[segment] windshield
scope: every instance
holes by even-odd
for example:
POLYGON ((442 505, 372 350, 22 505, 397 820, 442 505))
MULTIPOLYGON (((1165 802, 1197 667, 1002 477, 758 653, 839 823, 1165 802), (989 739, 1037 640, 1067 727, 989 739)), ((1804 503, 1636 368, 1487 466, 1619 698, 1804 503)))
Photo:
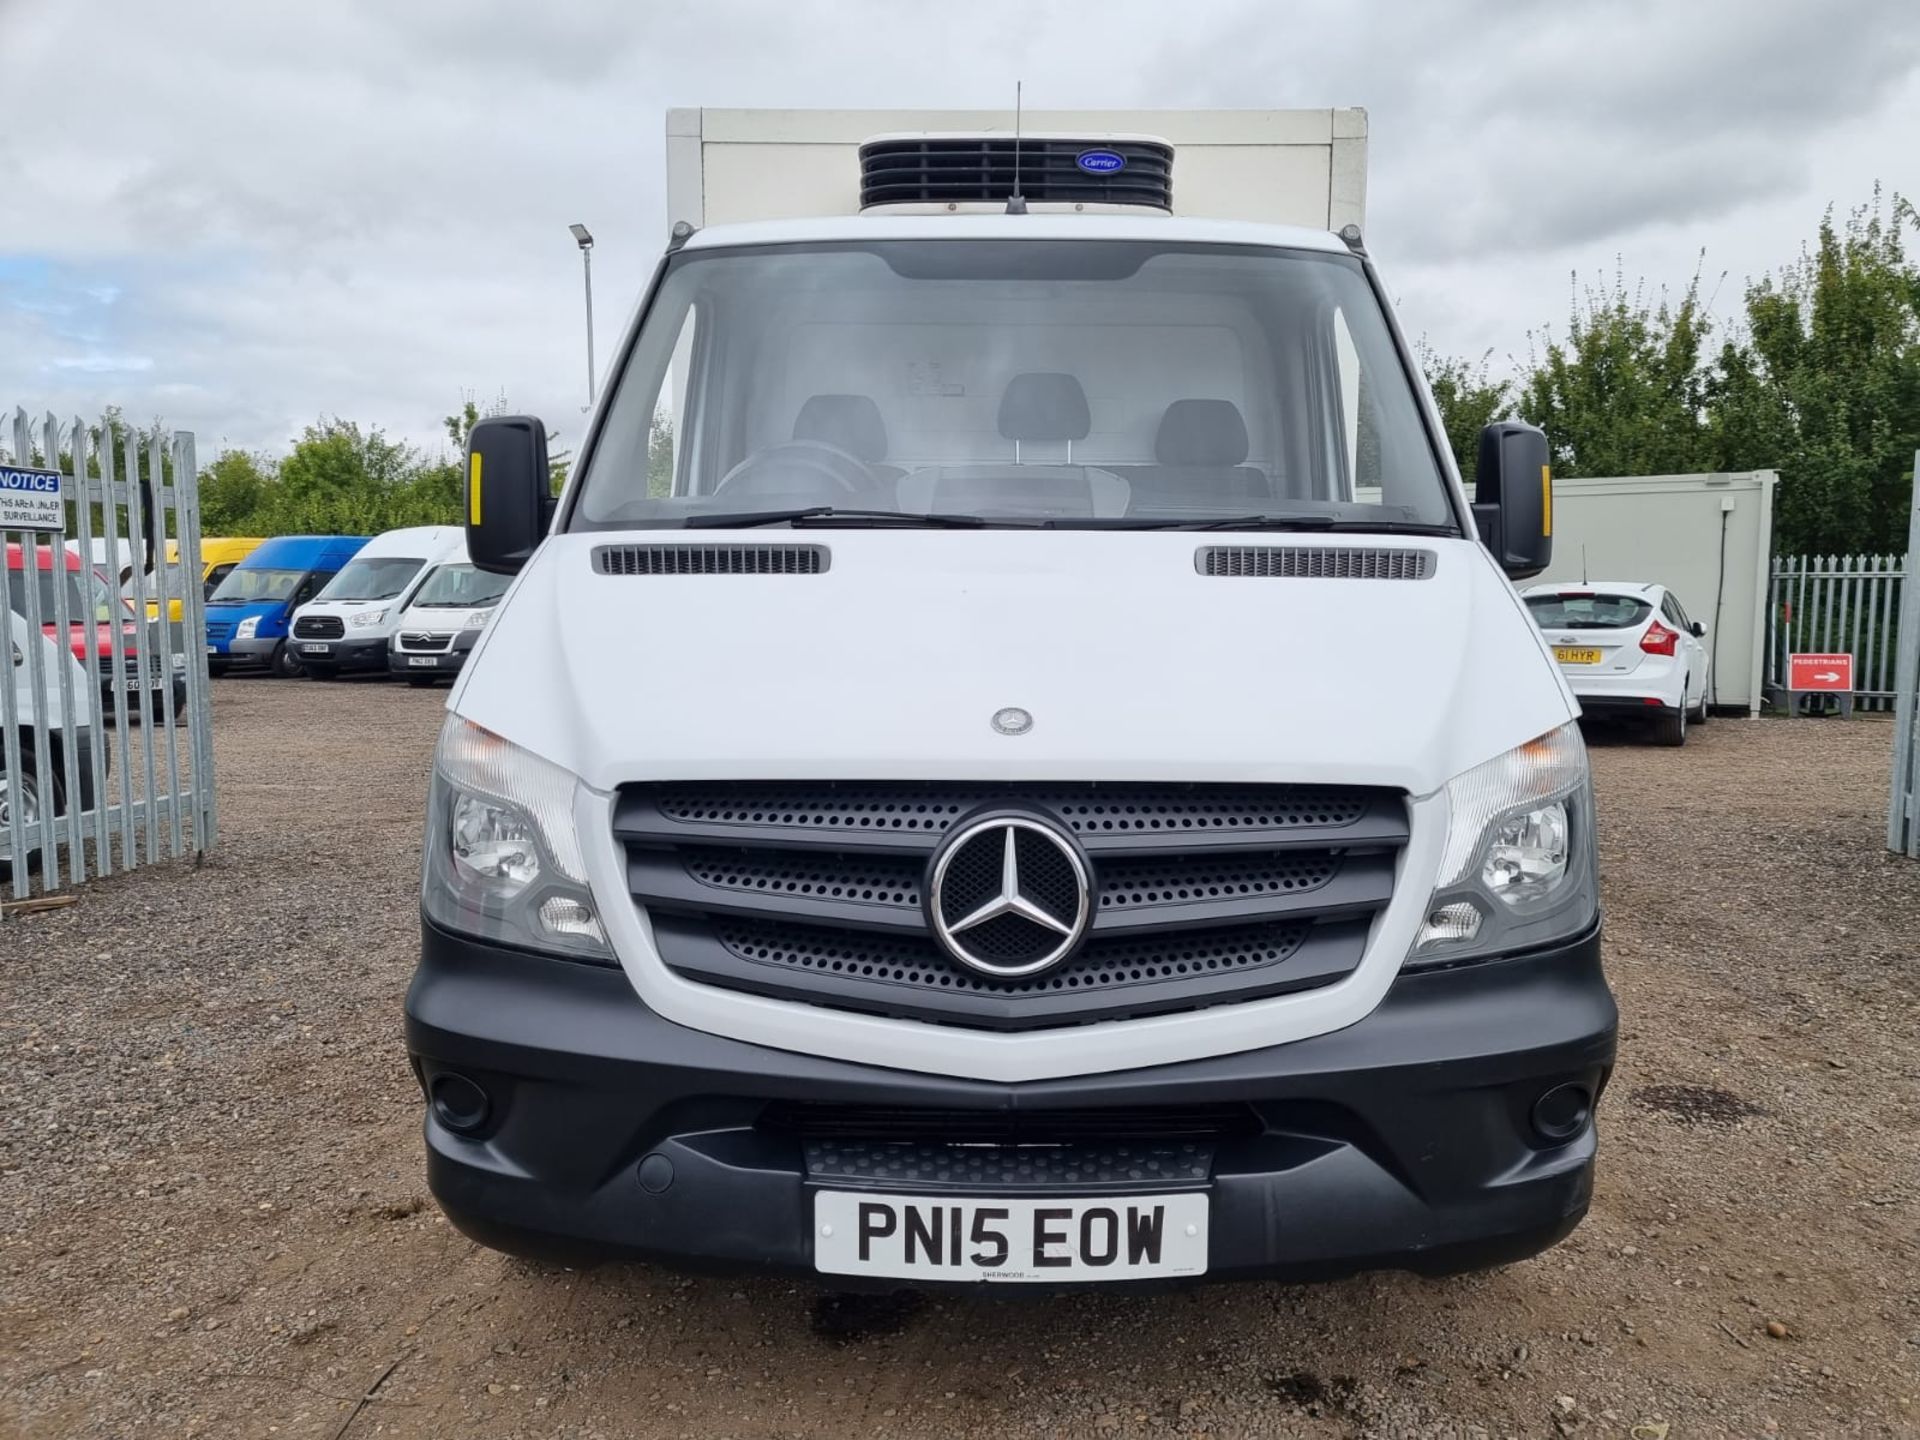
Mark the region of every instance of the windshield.
POLYGON ((1581 592, 1527 596, 1525 601, 1537 625, 1544 629, 1617 629, 1638 626, 1652 609, 1650 602, 1630 596, 1581 592))
POLYGON ((477 608, 495 605, 511 582, 511 578, 482 571, 470 564, 454 564, 440 567, 433 571, 422 585, 413 602, 415 607, 438 608, 477 608))
POLYGON ((231 571, 220 583, 210 597, 210 603, 242 603, 285 600, 290 597, 307 572, 300 570, 241 566, 231 571))
POLYGON ((1281 249, 1111 241, 929 240, 681 252, 672 260, 619 380, 569 522, 584 529, 672 526, 818 506, 1014 524, 1229 524, 1241 517, 1288 517, 1353 527, 1454 526, 1454 517, 1412 385, 1360 263, 1351 256, 1281 249))
POLYGON ((350 561, 316 597, 316 601, 367 601, 388 600, 400 595, 426 562, 419 558, 389 557, 370 558, 360 557, 350 561))
MULTIPOLYGON (((63 569, 56 573, 52 568, 38 568, 34 571, 40 617, 43 625, 52 625, 56 619, 55 602, 56 588, 64 590, 66 596, 67 614, 71 623, 87 623, 90 618, 106 619, 104 615, 95 617, 87 604, 80 581, 81 572, 63 569)), ((22 570, 15 568, 9 577, 11 583, 8 589, 11 610, 24 618, 27 614, 27 593, 22 570)))

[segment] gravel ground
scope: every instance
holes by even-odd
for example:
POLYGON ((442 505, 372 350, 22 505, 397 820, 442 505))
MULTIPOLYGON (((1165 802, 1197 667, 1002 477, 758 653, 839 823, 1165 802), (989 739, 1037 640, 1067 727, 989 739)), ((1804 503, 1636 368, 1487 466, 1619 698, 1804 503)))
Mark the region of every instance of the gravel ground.
POLYGON ((694 1279, 626 1265, 578 1273, 515 1262, 472 1245, 441 1220, 424 1189, 418 1098, 400 1044, 400 1002, 412 961, 419 812, 442 696, 389 686, 232 679, 215 686, 223 845, 202 868, 161 867, 87 887, 79 905, 0 927, 0 1436, 425 1436, 466 1437, 975 1435, 1631 1436, 1920 1434, 1920 869, 1881 850, 1890 731, 1882 721, 1716 721, 1677 753, 1596 737, 1610 964, 1623 1009, 1622 1063, 1602 1107, 1602 1162, 1592 1217, 1548 1255, 1503 1271, 1436 1282, 1388 1274, 1317 1287, 1217 1286, 1172 1296, 837 1303, 787 1279, 694 1279))

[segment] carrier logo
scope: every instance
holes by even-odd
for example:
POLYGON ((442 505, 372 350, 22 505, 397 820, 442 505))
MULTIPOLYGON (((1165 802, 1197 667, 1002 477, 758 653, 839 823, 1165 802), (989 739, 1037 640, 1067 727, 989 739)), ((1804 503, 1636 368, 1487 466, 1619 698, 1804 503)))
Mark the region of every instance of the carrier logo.
POLYGON ((1097 175, 1107 175, 1116 173, 1125 169, 1127 162, 1123 155, 1110 149, 1090 149, 1079 154, 1076 160, 1077 166, 1084 172, 1097 175))
POLYGON ((1086 934, 1093 911, 1089 868, 1072 838, 1052 822, 1035 815, 1003 813, 981 817, 959 827, 935 854, 925 892, 929 925, 941 949, 968 968, 999 979, 1029 976, 1057 965, 1072 954, 1086 934))

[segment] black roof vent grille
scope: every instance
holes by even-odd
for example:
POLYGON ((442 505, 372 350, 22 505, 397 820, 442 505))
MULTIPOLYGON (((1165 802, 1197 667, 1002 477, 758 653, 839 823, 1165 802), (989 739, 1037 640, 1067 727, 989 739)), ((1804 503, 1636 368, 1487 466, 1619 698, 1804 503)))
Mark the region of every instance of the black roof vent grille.
POLYGON ((1172 145, 1144 139, 1078 139, 1053 136, 1022 137, 1018 143, 1018 185, 1015 174, 1015 141, 1012 136, 927 135, 873 139, 860 146, 861 205, 1004 202, 1017 192, 1030 203, 1067 203, 1144 206, 1171 211, 1172 145))
POLYGON ((593 568, 598 574, 628 576, 693 575, 806 575, 823 573, 829 566, 829 553, 825 546, 781 544, 654 544, 597 546, 592 553, 593 568))
POLYGON ((1423 580, 1433 575, 1436 557, 1432 551, 1414 548, 1366 548, 1323 546, 1267 546, 1207 546, 1196 551, 1196 567, 1202 575, 1218 577, 1397 580, 1423 580))

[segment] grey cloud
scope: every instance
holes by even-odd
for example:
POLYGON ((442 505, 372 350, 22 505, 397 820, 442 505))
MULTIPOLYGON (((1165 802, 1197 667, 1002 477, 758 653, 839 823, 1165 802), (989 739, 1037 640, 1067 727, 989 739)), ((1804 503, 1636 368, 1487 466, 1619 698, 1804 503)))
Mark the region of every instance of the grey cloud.
POLYGON ((0 47, 15 94, 0 153, 10 189, 0 212, 0 254, 62 261, 37 314, 0 298, 0 400, 92 414, 108 401, 198 429, 204 441, 279 447, 321 413, 340 413, 437 446, 439 420, 466 391, 506 395, 576 439, 583 388, 580 269, 566 223, 593 225, 601 363, 663 240, 662 114, 670 105, 984 107, 1008 104, 1017 77, 1034 107, 1366 105, 1373 117, 1370 192, 1375 248, 1402 263, 1409 324, 1446 348, 1515 347, 1525 324, 1563 311, 1567 271, 1630 244, 1659 264, 1685 267, 1701 243, 1734 247, 1760 224, 1797 243, 1795 223, 1880 158, 1890 179, 1911 145, 1878 117, 1914 115, 1920 5, 1869 0, 1834 9, 1813 3, 1543 5, 1128 0, 1094 4, 872 0, 586 4, 581 0, 352 0, 297 6, 127 0, 0 0, 0 47), (49 363, 88 355, 153 358, 152 370, 94 374, 49 363))

